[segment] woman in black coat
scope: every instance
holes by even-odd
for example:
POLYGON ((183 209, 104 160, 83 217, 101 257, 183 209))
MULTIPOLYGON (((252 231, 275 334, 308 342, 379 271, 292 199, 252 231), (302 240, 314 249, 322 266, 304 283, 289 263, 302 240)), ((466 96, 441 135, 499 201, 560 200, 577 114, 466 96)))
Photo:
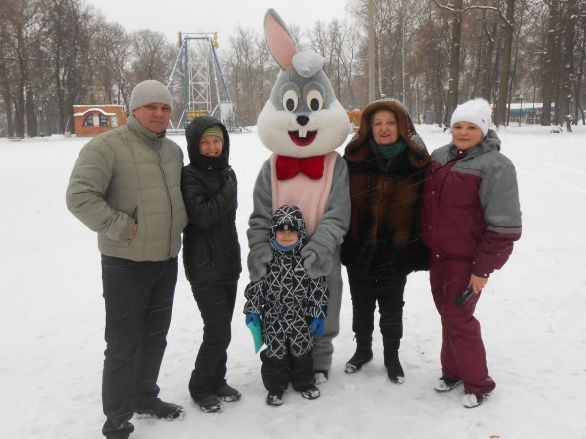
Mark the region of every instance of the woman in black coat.
POLYGON ((181 187, 189 221, 183 236, 183 259, 185 271, 204 323, 203 341, 200 347, 189 384, 190 395, 205 413, 221 410, 221 401, 235 401, 240 399, 240 393, 225 382, 227 351, 231 338, 231 323, 236 296, 237 284, 241 269, 240 250, 235 222, 237 203, 237 183, 235 173, 229 165, 229 138, 226 128, 216 119, 206 116, 195 117, 186 129, 188 152, 190 163, 183 168, 181 187))

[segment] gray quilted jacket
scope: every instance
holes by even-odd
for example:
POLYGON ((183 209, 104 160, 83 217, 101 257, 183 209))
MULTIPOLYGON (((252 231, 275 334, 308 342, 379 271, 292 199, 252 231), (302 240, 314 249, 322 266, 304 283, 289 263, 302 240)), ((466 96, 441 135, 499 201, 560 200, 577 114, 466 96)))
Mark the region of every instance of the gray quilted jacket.
POLYGON ((177 256, 181 246, 181 234, 187 223, 187 217, 180 189, 181 172, 183 164, 183 154, 179 146, 163 135, 155 134, 144 127, 131 115, 128 124, 96 137, 83 147, 73 168, 66 194, 67 208, 87 227, 98 233, 98 246, 101 254, 136 261, 160 261, 177 256), (132 241, 127 238, 135 221, 138 225, 138 233, 132 241))

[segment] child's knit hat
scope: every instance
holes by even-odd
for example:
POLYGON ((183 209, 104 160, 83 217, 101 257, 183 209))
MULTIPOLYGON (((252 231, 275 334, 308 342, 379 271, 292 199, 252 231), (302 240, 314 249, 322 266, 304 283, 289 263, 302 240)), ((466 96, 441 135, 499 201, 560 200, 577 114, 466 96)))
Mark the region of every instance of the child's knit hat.
POLYGON ((457 106, 452 115, 450 125, 451 128, 458 122, 468 122, 476 125, 482 130, 484 137, 487 134, 489 126, 491 123, 491 117, 492 109, 489 103, 485 99, 477 98, 466 102, 457 106))

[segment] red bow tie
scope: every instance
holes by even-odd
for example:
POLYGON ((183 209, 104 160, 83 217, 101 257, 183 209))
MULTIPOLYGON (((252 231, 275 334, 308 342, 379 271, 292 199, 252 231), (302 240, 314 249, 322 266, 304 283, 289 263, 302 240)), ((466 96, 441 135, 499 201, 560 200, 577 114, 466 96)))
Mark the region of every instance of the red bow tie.
POLYGON ((285 180, 295 177, 300 171, 311 179, 318 180, 322 178, 324 171, 324 160, 325 156, 317 156, 301 159, 285 156, 277 156, 276 163, 277 180, 285 180))

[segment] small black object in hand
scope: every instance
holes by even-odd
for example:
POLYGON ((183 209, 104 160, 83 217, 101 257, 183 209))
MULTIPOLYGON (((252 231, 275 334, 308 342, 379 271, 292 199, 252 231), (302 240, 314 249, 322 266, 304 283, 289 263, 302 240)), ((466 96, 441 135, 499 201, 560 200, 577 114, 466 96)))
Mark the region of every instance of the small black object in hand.
POLYGON ((455 301, 457 305, 462 306, 466 305, 470 298, 474 293, 473 289, 472 287, 468 287, 464 292, 457 296, 455 301))

